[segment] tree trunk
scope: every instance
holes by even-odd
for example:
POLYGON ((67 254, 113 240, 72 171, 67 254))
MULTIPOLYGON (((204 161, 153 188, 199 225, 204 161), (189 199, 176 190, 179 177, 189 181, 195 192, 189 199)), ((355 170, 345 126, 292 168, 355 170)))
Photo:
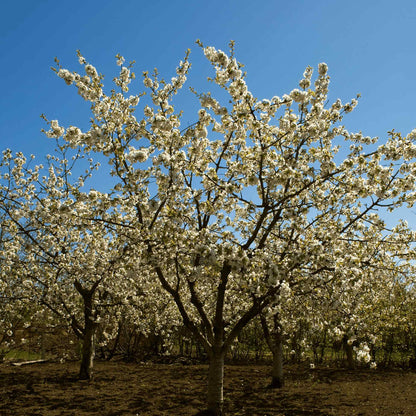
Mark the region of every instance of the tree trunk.
POLYGON ((319 358, 318 359, 318 363, 321 364, 323 363, 325 353, 325 349, 327 341, 327 329, 325 328, 322 342, 320 350, 319 358))
POLYGON ((82 340, 81 361, 79 377, 82 380, 88 380, 92 379, 92 375, 95 352, 95 338, 98 325, 96 322, 96 317, 93 311, 93 299, 94 291, 81 288, 79 290, 83 298, 84 305, 84 327, 82 340))
POLYGON ((93 365, 95 354, 95 343, 96 323, 92 322, 86 323, 85 332, 82 343, 81 360, 80 370, 79 377, 82 380, 88 380, 92 379, 93 373, 93 365))
POLYGON ((355 366, 353 348, 353 346, 350 342, 349 344, 347 339, 345 339, 344 342, 344 348, 346 353, 347 359, 347 365, 349 369, 353 369, 355 366))
POLYGON ((213 416, 217 416, 222 415, 223 399, 223 388, 224 366, 224 358, 225 354, 221 351, 213 351, 210 357, 209 365, 208 384, 208 410, 213 416))
POLYGON ((273 388, 281 388, 284 386, 283 363, 283 341, 281 331, 277 330, 277 331, 274 335, 274 340, 275 344, 271 350, 273 356, 272 377, 272 381, 270 387, 273 388))
POLYGON ((106 359, 108 361, 110 361, 113 357, 114 356, 119 345, 121 334, 124 328, 123 327, 123 320, 120 320, 118 324, 118 328, 116 337, 113 345, 106 359))
POLYGON ((272 380, 270 386, 272 388, 282 388, 284 384, 283 365, 283 335, 281 326, 278 314, 273 315, 273 328, 274 329, 270 330, 265 316, 261 313, 260 319, 263 330, 264 336, 267 344, 269 348, 272 353, 273 358, 272 373, 272 380))

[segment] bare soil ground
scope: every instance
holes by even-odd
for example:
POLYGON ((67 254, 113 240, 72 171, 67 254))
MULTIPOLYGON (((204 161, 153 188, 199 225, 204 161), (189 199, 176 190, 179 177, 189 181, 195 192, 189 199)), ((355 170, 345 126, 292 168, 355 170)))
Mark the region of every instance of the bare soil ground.
MULTIPOLYGON (((70 362, 64 364, 54 363, 35 364, 17 367, 4 364, 0 365, 0 416, 27 416, 31 415, 46 416, 58 415, 73 416, 95 415, 100 416, 136 415, 161 416, 192 416, 204 408, 207 365, 155 364, 129 364, 118 362, 97 362, 95 366, 95 376, 93 381, 77 381, 78 363, 70 362)), ((260 365, 227 365, 224 388, 226 415, 270 416, 325 415, 341 416, 346 415, 399 415, 416 416, 416 373, 396 370, 349 370, 334 368, 320 368, 312 370, 302 367, 288 367, 286 386, 280 390, 268 389, 269 367, 260 365)))

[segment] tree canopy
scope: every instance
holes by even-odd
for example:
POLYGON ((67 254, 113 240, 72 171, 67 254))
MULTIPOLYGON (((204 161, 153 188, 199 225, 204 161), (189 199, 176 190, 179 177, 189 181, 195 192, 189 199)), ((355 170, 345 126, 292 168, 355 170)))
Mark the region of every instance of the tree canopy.
MULTIPOLYGON (((78 52, 82 73, 69 71, 56 62, 55 72, 66 84, 75 86, 81 97, 91 103, 91 126, 86 132, 75 126, 62 127, 57 120, 48 120, 47 137, 57 140, 59 147, 91 159, 105 158, 113 182, 105 193, 87 187, 83 178, 71 183, 64 174, 61 179, 66 192, 59 192, 52 168, 44 185, 57 198, 49 204, 38 198, 35 212, 24 202, 13 209, 18 218, 53 216, 68 231, 67 220, 81 233, 71 249, 84 276, 94 253, 99 257, 91 263, 92 276, 102 266, 106 273, 116 268, 108 278, 115 292, 126 290, 122 282, 134 270, 136 282, 148 282, 162 289, 175 305, 184 324, 205 349, 210 359, 208 409, 220 414, 222 404, 223 359, 241 330, 257 316, 278 307, 284 311, 285 301, 291 293, 308 298, 313 293, 328 289, 339 302, 372 281, 373 269, 388 282, 392 278, 388 270, 399 271, 398 258, 411 259, 414 233, 401 222, 394 230, 388 230, 379 212, 415 202, 416 146, 416 129, 405 136, 392 130, 384 141, 348 131, 342 123, 345 116, 357 106, 358 97, 344 104, 339 99, 328 104, 329 75, 326 63, 319 64, 316 77, 312 67, 306 67, 297 87, 282 95, 259 100, 249 90, 242 64, 236 60, 233 42, 228 53, 197 42, 214 70, 210 81, 217 94, 192 90, 199 110, 192 110, 193 124, 183 125, 184 111, 175 107, 175 97, 184 86, 191 66, 189 50, 169 81, 161 78, 157 71, 143 74, 144 91, 130 95, 135 76, 132 63, 127 65, 122 55, 115 56, 120 70, 109 93, 104 89, 104 76, 78 52)), ((68 240, 42 219, 42 231, 55 247, 68 240)), ((18 170, 2 176, 3 182, 13 176, 18 187, 26 181, 18 170)), ((86 172, 93 177, 107 168, 101 166, 96 173, 91 165, 86 172)), ((23 199, 32 199, 36 189, 28 187, 23 199)))

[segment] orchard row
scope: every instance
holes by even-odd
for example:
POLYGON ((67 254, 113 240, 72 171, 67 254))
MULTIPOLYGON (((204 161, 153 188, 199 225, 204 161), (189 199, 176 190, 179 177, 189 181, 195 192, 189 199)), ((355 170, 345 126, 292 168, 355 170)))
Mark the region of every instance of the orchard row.
POLYGON ((144 91, 132 95, 133 64, 125 65, 123 56, 116 56, 120 71, 111 91, 104 90, 104 76, 78 52, 83 74, 62 68, 57 59, 54 72, 91 104, 90 127, 87 131, 45 118, 47 138, 56 141, 56 152, 41 165, 21 153, 5 149, 0 166, 0 202, 1 230, 0 283, 3 344, 14 337, 14 321, 26 326, 43 316, 67 325, 82 342, 80 378, 91 378, 95 350, 115 343, 125 322, 140 335, 160 335, 166 348, 179 329, 186 328, 188 338, 204 351, 209 361, 207 408, 214 414, 222 414, 224 357, 237 348, 247 328, 259 324, 274 358, 273 385, 283 384, 282 353, 292 341, 294 354, 313 348, 315 336, 344 343, 350 362, 355 359, 375 366, 376 352, 391 335, 399 334, 400 343, 414 349, 415 302, 413 261, 415 234, 403 220, 387 228, 383 213, 403 206, 412 207, 416 197, 416 129, 405 136, 392 130, 384 141, 348 131, 342 123, 344 116, 353 110, 358 101, 328 103, 329 78, 327 64, 320 64, 315 78, 311 67, 306 68, 298 87, 279 97, 257 100, 248 88, 242 65, 236 60, 232 43, 228 53, 198 43, 213 69, 210 93, 191 90, 196 98, 190 107, 174 108, 175 95, 183 89, 190 69, 189 50, 169 81, 160 78, 158 72, 143 74, 144 91), (195 120, 191 125, 184 125, 182 120, 195 120))

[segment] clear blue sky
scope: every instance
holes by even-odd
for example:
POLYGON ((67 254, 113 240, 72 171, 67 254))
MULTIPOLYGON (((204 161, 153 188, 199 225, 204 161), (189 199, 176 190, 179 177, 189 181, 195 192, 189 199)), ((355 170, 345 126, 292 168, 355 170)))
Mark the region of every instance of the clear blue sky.
POLYGON ((114 57, 118 52, 128 60, 136 60, 135 72, 139 75, 143 70, 158 68, 163 76, 170 77, 187 48, 191 48, 194 67, 190 84, 208 67, 195 41, 198 37, 206 44, 225 50, 231 38, 236 41, 237 58, 246 65, 249 87, 259 99, 284 94, 296 87, 305 67, 309 65, 316 67, 320 61, 329 64, 331 98, 346 101, 361 92, 362 97, 357 108, 344 122, 349 130, 362 130, 365 135, 385 137, 388 130, 395 129, 406 134, 416 127, 416 30, 416 1, 412 0, 293 0, 265 0, 257 2, 245 0, 178 1, 172 0, 74 1, 68 2, 42 0, 3 2, 0 20, 1 63, 0 148, 9 147, 39 156, 53 150, 53 143, 39 133, 44 124, 39 116, 42 112, 50 119, 58 119, 65 125, 73 124, 87 128, 89 116, 88 106, 77 94, 74 88, 67 87, 50 69, 56 55, 67 69, 79 70, 75 53, 77 49, 106 76, 108 86, 117 69, 114 57))

